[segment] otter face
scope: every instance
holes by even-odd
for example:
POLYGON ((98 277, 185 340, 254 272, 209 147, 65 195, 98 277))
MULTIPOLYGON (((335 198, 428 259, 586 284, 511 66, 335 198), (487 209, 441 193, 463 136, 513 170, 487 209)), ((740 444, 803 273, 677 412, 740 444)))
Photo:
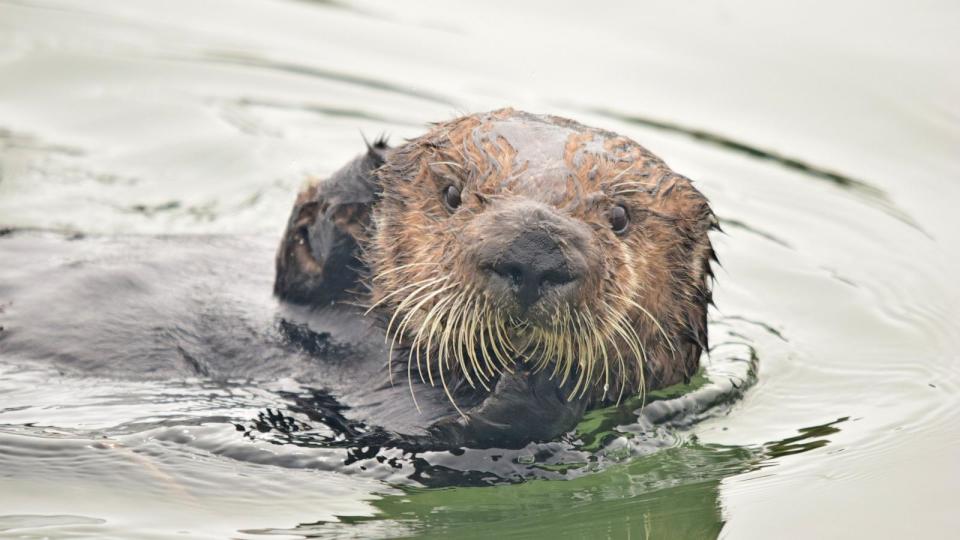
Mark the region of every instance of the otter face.
POLYGON ((573 395, 613 401, 625 393, 671 385, 692 376, 707 342, 706 321, 712 251, 707 232, 717 223, 704 197, 685 179, 631 139, 555 117, 537 116, 507 109, 437 124, 430 132, 390 152, 376 174, 381 191, 364 253, 371 270, 372 301, 388 313, 388 333, 409 348, 410 361, 426 377, 460 375, 471 385, 487 386, 499 371, 527 367, 534 370, 549 369, 573 395))

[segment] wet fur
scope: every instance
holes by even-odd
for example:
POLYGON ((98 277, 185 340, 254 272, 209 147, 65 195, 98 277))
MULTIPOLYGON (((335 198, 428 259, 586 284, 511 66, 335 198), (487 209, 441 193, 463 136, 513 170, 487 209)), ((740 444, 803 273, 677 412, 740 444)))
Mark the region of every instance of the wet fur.
MULTIPOLYGON (((276 295, 290 302, 311 305, 345 302, 375 307, 370 314, 394 332, 398 347, 409 349, 407 374, 432 384, 489 388, 501 373, 530 364, 555 376, 559 385, 589 406, 615 401, 621 397, 690 380, 708 343, 706 316, 710 294, 712 248, 707 234, 717 223, 704 196, 649 151, 626 137, 559 118, 503 109, 434 125, 427 133, 392 150, 381 140, 328 180, 309 186, 298 197, 277 257, 276 295), (510 233, 511 224, 488 217, 514 200, 531 201, 580 225, 589 238, 568 240, 582 243, 590 265, 573 311, 583 314, 569 332, 595 324, 607 343, 581 347, 579 356, 598 355, 602 347, 604 365, 580 363, 568 350, 565 367, 555 358, 542 358, 544 350, 519 347, 506 351, 473 343, 473 351, 437 351, 443 327, 455 316, 441 312, 431 319, 431 310, 445 299, 450 306, 482 294, 482 276, 478 276, 475 246, 510 233), (610 230, 606 210, 614 203, 627 205, 632 223, 626 235, 617 236, 610 230), (428 291, 446 286, 468 291, 452 299, 440 293, 422 300, 403 302, 420 283, 428 291), (554 161, 537 162, 535 150, 549 137, 566 137, 554 161), (453 213, 442 204, 441 193, 447 185, 456 185, 463 193, 463 205, 453 213), (439 330, 432 344, 418 334, 426 322, 439 330), (611 331, 612 320, 629 324, 629 332, 611 331), (635 334, 640 347, 626 343, 635 334), (561 374, 572 369, 572 379, 561 374)), ((464 331, 443 341, 463 348, 464 331)))

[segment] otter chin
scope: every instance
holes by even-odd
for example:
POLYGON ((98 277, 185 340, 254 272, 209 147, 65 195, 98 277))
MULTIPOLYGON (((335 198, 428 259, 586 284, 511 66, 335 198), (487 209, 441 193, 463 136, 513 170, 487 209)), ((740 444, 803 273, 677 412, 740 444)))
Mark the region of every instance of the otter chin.
POLYGON ((504 109, 433 124, 425 134, 393 148, 381 139, 328 179, 312 184, 299 194, 277 255, 274 293, 285 302, 312 307, 363 306, 363 315, 391 343, 384 359, 383 377, 408 388, 416 408, 419 388, 440 388, 459 415, 439 423, 469 431, 475 425, 494 425, 517 441, 544 437, 524 417, 537 414, 565 416, 554 428, 572 427, 586 409, 619 402, 625 397, 683 382, 695 373, 708 342, 706 317, 711 298, 713 248, 707 233, 718 226, 707 200, 691 183, 643 147, 625 136, 557 117, 504 109), (546 393, 562 396, 563 410, 528 406, 546 393))

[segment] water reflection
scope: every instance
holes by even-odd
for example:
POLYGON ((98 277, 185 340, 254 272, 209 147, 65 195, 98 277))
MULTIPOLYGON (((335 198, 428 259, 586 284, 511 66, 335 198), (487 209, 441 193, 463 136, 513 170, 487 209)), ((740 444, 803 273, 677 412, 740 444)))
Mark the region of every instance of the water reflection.
POLYGON ((378 513, 373 516, 338 516, 337 522, 321 521, 303 524, 291 529, 265 529, 244 531, 253 534, 292 534, 323 538, 357 537, 494 538, 517 536, 552 538, 588 537, 631 538, 717 538, 725 523, 719 491, 723 478, 776 465, 773 459, 824 447, 830 443, 828 436, 837 433, 844 418, 824 425, 801 429, 798 435, 753 448, 701 444, 693 441, 589 475, 558 483, 545 480, 537 480, 510 487, 481 487, 438 490, 403 487, 403 493, 385 497, 373 503, 378 513))

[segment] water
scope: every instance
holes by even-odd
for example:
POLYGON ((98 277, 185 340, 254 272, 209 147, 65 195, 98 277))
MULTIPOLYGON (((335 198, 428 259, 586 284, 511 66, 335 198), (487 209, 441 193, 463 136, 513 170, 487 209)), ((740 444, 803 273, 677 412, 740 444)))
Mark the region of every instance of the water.
MULTIPOLYGON (((141 3, 117 2, 0 2, 0 225, 108 235, 239 234, 269 245, 281 231, 294 194, 306 177, 328 174, 363 147, 361 137, 388 133, 394 141, 420 133, 427 122, 506 105, 565 116, 630 135, 692 179, 711 200, 728 233, 714 237, 722 261, 711 330, 715 347, 698 389, 665 394, 640 417, 603 410, 581 424, 577 449, 556 442, 553 459, 532 450, 496 455, 425 455, 430 478, 418 477, 409 456, 370 456, 304 444, 313 439, 281 428, 291 424, 315 425, 288 397, 304 390, 296 380, 212 385, 203 380, 114 381, 76 377, 0 354, 0 537, 156 537, 363 536, 728 537, 951 537, 960 475, 960 368, 957 359, 960 252, 954 203, 960 195, 959 10, 954 3, 817 2, 786 6, 754 1, 609 5, 493 2, 452 8, 440 3, 282 1, 141 3), (517 481, 490 486, 456 473, 470 459, 517 481), (431 488, 446 469, 458 487, 431 488)), ((268 306, 265 292, 250 305, 268 306)), ((0 297, 0 310, 19 309, 0 297)))

